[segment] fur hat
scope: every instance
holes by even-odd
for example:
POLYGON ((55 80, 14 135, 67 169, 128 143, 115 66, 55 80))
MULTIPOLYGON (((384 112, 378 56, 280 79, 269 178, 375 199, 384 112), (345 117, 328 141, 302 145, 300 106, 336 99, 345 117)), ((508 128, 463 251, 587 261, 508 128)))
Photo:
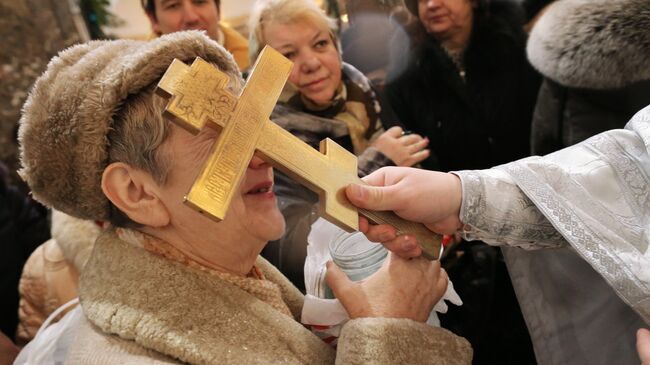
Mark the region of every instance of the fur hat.
POLYGON ((231 55, 202 32, 189 31, 171 34, 149 41, 120 40, 116 41, 94 41, 69 48, 51 60, 45 72, 36 82, 24 106, 20 124, 19 136, 22 168, 19 173, 31 188, 34 197, 44 204, 76 217, 84 219, 107 219, 109 215, 109 203, 101 189, 101 178, 108 161, 109 142, 107 136, 113 123, 114 114, 129 95, 137 93, 160 78, 175 57, 189 63, 198 56, 214 64, 223 71, 240 80, 241 76, 231 55))
POLYGON ((535 25, 529 39, 527 49, 528 57, 533 66, 545 76, 567 87, 599 89, 610 89, 623 87, 636 82, 650 79, 650 0, 564 0, 553 3, 535 25))

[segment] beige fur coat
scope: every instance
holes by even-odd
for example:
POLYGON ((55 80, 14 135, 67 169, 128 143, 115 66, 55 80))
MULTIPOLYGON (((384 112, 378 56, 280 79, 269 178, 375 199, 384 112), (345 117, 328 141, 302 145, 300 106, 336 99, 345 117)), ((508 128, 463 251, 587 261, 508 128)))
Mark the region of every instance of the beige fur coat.
POLYGON ((17 331, 17 343, 24 344, 33 339, 43 322, 60 306, 77 297, 78 276, 91 251, 95 240, 101 231, 100 227, 93 221, 82 220, 57 211, 52 210, 52 238, 41 245, 32 253, 24 266, 19 285, 20 300, 19 309, 19 323, 17 331))
MULTIPOLYGON (((66 363, 73 364, 277 364, 470 364, 472 352, 468 342, 442 329, 403 319, 358 319, 347 322, 342 331, 336 351, 300 324, 239 288, 214 276, 165 259, 120 240, 112 230, 100 235, 80 282, 80 300, 86 317, 69 351, 66 363)), ((277 284, 294 317, 299 318, 303 301, 303 295, 275 268, 261 258, 256 263, 267 279, 277 284)))

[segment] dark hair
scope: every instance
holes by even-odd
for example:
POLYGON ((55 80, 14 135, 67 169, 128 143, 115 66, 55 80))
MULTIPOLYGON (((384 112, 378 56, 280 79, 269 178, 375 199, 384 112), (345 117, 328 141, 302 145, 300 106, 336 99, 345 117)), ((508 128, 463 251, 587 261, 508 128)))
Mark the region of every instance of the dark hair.
MULTIPOLYGON (((155 0, 141 0, 141 5, 144 11, 148 14, 149 14, 155 18, 155 8, 156 10, 155 0)), ((220 4, 221 0, 214 0, 216 4, 217 10, 220 11, 220 4)))
MULTIPOLYGON (((491 0, 472 0, 476 6, 475 10, 475 14, 479 14, 479 16, 483 16, 483 15, 487 14, 487 10, 489 7, 491 0)), ((404 0, 404 3, 407 9, 416 17, 418 17, 418 0, 404 0)))

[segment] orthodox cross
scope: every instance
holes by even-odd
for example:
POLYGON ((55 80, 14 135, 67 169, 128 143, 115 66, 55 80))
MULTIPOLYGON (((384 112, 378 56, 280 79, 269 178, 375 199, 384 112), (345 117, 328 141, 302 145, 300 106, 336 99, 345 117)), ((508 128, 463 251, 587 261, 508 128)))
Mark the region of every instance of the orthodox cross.
POLYGON ((219 221, 225 217, 233 195, 237 192, 239 184, 255 151, 268 163, 318 194, 320 198, 320 215, 348 232, 358 230, 358 214, 365 216, 372 223, 393 225, 400 235, 406 233, 414 235, 422 248, 424 256, 430 259, 438 259, 440 251, 440 237, 422 225, 404 220, 391 212, 368 211, 354 207, 345 197, 344 188, 351 183, 364 184, 357 174, 357 157, 328 138, 321 142, 319 152, 268 119, 291 71, 292 63, 278 52, 267 46, 263 50, 257 60, 240 95, 236 97, 228 91, 229 76, 199 57, 189 66, 178 60, 174 60, 160 81, 156 90, 159 95, 171 99, 164 112, 164 116, 195 135, 209 122, 222 129, 206 163, 185 199, 186 204, 213 219, 219 221))

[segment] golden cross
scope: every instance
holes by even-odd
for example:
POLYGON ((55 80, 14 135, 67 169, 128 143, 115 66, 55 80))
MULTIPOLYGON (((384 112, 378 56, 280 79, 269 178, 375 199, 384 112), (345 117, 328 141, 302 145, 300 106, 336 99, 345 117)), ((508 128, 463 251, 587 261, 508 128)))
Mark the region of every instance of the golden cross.
POLYGON ((209 122, 221 127, 221 132, 211 154, 187 196, 185 202, 198 211, 218 221, 223 219, 251 158, 256 150, 271 165, 320 195, 320 215, 348 231, 358 230, 358 214, 365 216, 373 223, 393 225, 401 233, 414 234, 423 250, 423 255, 430 259, 438 259, 440 251, 440 236, 434 234, 422 225, 401 219, 392 212, 375 212, 354 208, 344 195, 344 188, 351 183, 364 184, 357 176, 357 157, 329 139, 323 140, 318 151, 269 120, 270 115, 291 71, 292 63, 278 52, 267 46, 262 51, 240 95, 235 98, 227 89, 229 79, 227 75, 199 57, 189 66, 178 60, 174 60, 158 84, 156 92, 164 97, 171 99, 164 113, 166 117, 195 135, 209 122))

